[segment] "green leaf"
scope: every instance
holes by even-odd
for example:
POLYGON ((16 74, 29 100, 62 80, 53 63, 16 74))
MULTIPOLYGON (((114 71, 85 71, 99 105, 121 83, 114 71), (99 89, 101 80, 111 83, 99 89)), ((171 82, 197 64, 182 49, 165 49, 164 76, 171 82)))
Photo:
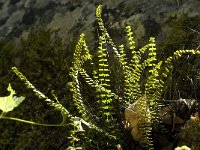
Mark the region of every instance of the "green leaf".
POLYGON ((6 97, 0 97, 0 108, 3 112, 7 112, 11 111, 21 103, 21 102, 26 98, 22 96, 20 97, 12 96, 15 94, 16 94, 14 90, 12 88, 10 84, 9 85, 7 89, 9 92, 10 90, 10 95, 6 97))

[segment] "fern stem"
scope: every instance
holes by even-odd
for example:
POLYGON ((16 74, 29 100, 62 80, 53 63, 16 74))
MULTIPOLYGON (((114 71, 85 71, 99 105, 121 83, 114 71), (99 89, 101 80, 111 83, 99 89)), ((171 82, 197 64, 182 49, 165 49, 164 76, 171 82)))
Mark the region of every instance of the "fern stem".
POLYGON ((9 117, 5 117, 1 116, 0 119, 14 120, 17 121, 29 124, 41 126, 66 126, 66 124, 47 124, 39 123, 31 121, 18 118, 9 117))

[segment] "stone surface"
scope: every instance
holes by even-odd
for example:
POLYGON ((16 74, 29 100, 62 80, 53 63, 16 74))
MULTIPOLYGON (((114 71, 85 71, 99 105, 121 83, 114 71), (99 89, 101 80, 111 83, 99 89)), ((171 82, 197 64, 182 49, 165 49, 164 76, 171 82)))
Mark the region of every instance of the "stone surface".
MULTIPOLYGON (((95 22, 95 9, 99 4, 103 4, 103 18, 108 29, 108 31, 120 31, 124 29, 126 25, 130 25, 133 27, 136 38, 136 42, 141 40, 145 36, 156 36, 159 41, 166 37, 166 35, 171 28, 167 25, 173 20, 184 16, 193 17, 200 16, 200 0, 148 0, 150 1, 142 0, 111 0, 107 1, 103 0, 65 0, 47 0, 43 1, 39 0, 5 0, 7 1, 0 0, 0 37, 8 40, 21 37, 21 36, 26 37, 27 33, 30 29, 43 27, 45 28, 49 28, 58 32, 63 38, 64 42, 68 42, 79 35, 82 31, 85 33, 89 41, 94 38, 94 34, 97 30, 95 22)), ((113 34, 117 37, 121 36, 113 34)))

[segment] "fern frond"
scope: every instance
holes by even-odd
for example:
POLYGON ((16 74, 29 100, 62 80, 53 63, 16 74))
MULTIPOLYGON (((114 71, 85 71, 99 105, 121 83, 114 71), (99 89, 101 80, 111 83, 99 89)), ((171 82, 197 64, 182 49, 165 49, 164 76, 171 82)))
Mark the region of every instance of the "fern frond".
MULTIPOLYGON (((98 53, 99 63, 98 74, 98 78, 100 85, 101 86, 105 88, 110 91, 110 71, 108 66, 107 53, 105 46, 106 42, 106 40, 104 36, 99 36, 99 42, 98 53)), ((114 113, 113 110, 113 106, 111 105, 113 100, 113 98, 112 94, 104 93, 106 92, 101 91, 100 95, 99 95, 101 107, 102 108, 103 118, 105 118, 108 123, 110 120, 111 115, 114 113)))
POLYGON ((22 80, 26 86, 28 88, 32 90, 38 98, 44 100, 46 102, 47 102, 48 105, 54 107, 56 111, 57 110, 60 111, 62 115, 64 115, 70 118, 72 117, 67 109, 60 104, 59 101, 56 101, 56 102, 50 99, 34 87, 30 82, 16 67, 12 67, 13 72, 21 79, 19 80, 22 80))
POLYGON ((104 36, 107 41, 108 39, 108 43, 114 47, 116 48, 116 47, 112 39, 107 31, 107 30, 104 25, 103 20, 101 16, 102 9, 102 5, 99 5, 96 10, 96 17, 98 24, 100 31, 101 29, 102 35, 100 36, 104 36))
POLYGON ((128 65, 124 58, 126 55, 122 48, 124 47, 120 47, 120 52, 122 55, 121 60, 123 61, 122 66, 123 64, 124 76, 124 96, 125 100, 124 104, 127 106, 134 102, 137 98, 137 95, 139 98, 138 92, 140 88, 140 86, 136 80, 138 80, 139 82, 140 75, 134 74, 133 72, 137 66, 138 62, 139 64, 138 56, 135 50, 135 44, 133 34, 130 26, 128 26, 126 27, 127 37, 129 41, 129 49, 131 50, 132 56, 131 63, 129 64, 128 65))
POLYGON ((200 51, 198 50, 178 50, 174 52, 172 56, 168 57, 164 62, 163 60, 164 66, 165 64, 163 71, 162 70, 162 74, 161 77, 162 75, 162 80, 168 76, 170 72, 170 70, 173 66, 173 62, 177 60, 183 56, 184 54, 195 55, 200 55, 200 51))
POLYGON ((108 45, 109 44, 111 45, 116 58, 119 59, 120 55, 119 57, 119 51, 118 53, 117 47, 114 43, 112 38, 110 36, 106 28, 105 28, 103 20, 101 16, 102 9, 102 5, 99 5, 96 10, 96 17, 99 28, 101 32, 101 35, 100 36, 104 37, 108 45))
POLYGON ((127 36, 129 43, 129 49, 131 50, 132 56, 131 62, 133 62, 130 64, 138 64, 140 59, 140 55, 139 54, 135 49, 135 43, 133 33, 131 30, 131 27, 129 26, 126 27, 127 36))
POLYGON ((124 71, 127 69, 127 59, 126 54, 124 50, 124 45, 120 45, 119 48, 119 55, 120 53, 119 58, 120 58, 119 61, 120 62, 122 66, 124 71))
POLYGON ((120 100, 123 98, 118 95, 114 93, 110 90, 104 87, 100 84, 99 85, 99 81, 97 80, 93 80, 87 73, 84 69, 80 69, 79 72, 80 74, 83 78, 86 83, 95 89, 97 93, 101 93, 104 92, 109 95, 110 94, 112 95, 114 99, 118 99, 120 100))
POLYGON ((82 100, 81 92, 80 87, 80 85, 78 77, 79 75, 79 71, 83 66, 86 61, 91 59, 91 54, 90 56, 89 51, 85 41, 85 35, 81 33, 80 38, 76 46, 75 51, 73 57, 73 66, 71 68, 69 76, 70 75, 72 79, 72 82, 69 82, 70 88, 71 93, 72 91, 74 104, 77 108, 79 112, 82 116, 84 119, 88 120, 87 115, 87 109, 82 100))
POLYGON ((156 91, 159 90, 160 87, 162 82, 160 82, 159 77, 159 73, 162 63, 162 62, 157 63, 156 53, 156 49, 155 38, 152 38, 151 36, 149 46, 148 51, 149 49, 148 57, 145 61, 145 64, 150 68, 148 71, 150 75, 149 76, 145 85, 145 95, 146 93, 148 100, 149 98, 149 108, 151 112, 152 120, 152 122, 157 123, 159 118, 158 117, 158 111, 160 110, 159 106, 160 106, 159 102, 160 98, 160 96, 162 93, 160 90, 160 95, 158 97, 158 93, 156 91), (156 92, 156 94, 154 93, 156 92))
MULTIPOLYGON (((174 52, 172 56, 168 57, 166 60, 162 61, 159 62, 162 63, 163 67, 164 68, 160 71, 162 72, 159 72, 159 79, 160 77, 159 84, 159 89, 157 90, 162 89, 163 89, 165 79, 163 78, 167 78, 169 74, 171 69, 172 69, 173 65, 174 62, 180 58, 185 54, 194 55, 199 55, 200 53, 200 51, 198 50, 178 50, 174 52)), ((156 92, 155 95, 160 95, 159 93, 161 92, 156 92)))
MULTIPOLYGON (((78 120, 79 121, 88 127, 88 128, 96 130, 98 132, 102 133, 108 137, 112 139, 117 139, 117 137, 109 133, 108 133, 102 129, 91 123, 84 120, 84 119, 77 117, 72 116, 66 108, 60 104, 58 100, 55 101, 50 99, 34 87, 30 82, 16 67, 12 67, 13 72, 19 77, 21 81, 23 81, 27 88, 32 89, 36 96, 40 99, 44 100, 50 106, 54 107, 54 108, 62 113, 62 115, 65 114, 67 118, 68 117, 70 121, 75 122, 78 120)), ((37 125, 48 126, 60 126, 63 124, 42 124, 29 121, 23 120, 16 118, 4 118, 6 119, 10 119, 18 121, 20 121, 37 125)), ((80 128, 76 126, 74 126, 77 128, 80 128)))

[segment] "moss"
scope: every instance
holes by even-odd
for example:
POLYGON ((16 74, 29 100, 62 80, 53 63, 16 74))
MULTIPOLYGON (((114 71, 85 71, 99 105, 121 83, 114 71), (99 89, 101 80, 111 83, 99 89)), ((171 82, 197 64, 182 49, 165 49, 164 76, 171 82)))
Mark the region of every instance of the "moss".
POLYGON ((186 145, 192 148, 192 150, 199 150, 200 148, 200 143, 199 145, 200 141, 199 137, 200 135, 199 131, 200 129, 200 124, 199 120, 195 120, 191 119, 186 122, 186 123, 182 128, 179 134, 180 140, 179 145, 186 145))

